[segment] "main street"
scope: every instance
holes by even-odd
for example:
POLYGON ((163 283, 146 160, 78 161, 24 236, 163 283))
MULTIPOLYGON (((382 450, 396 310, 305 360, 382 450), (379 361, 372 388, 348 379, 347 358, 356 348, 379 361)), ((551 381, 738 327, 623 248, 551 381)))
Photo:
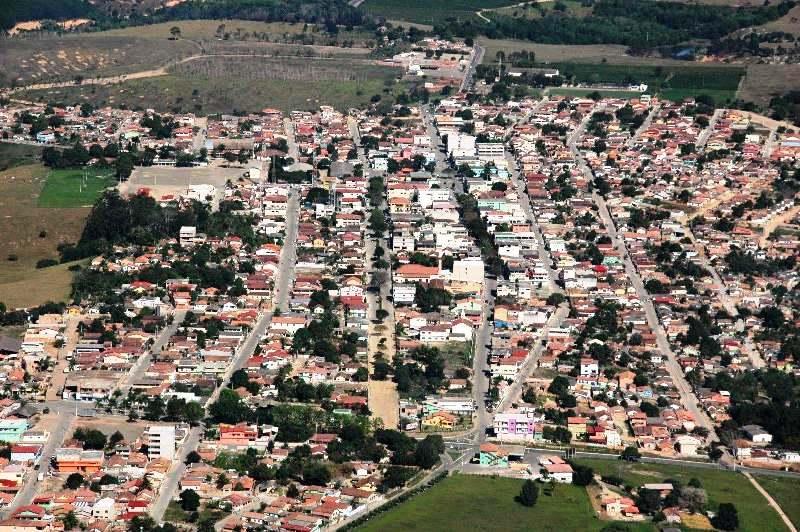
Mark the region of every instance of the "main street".
MULTIPOLYGON (((622 258, 627 276, 636 293, 647 318, 648 324, 656 337, 656 342, 659 349, 666 357, 666 367, 674 384, 680 395, 683 406, 690 412, 699 426, 707 429, 712 440, 719 441, 714 425, 703 409, 699 407, 699 403, 685 376, 658 317, 651 299, 630 257, 625 243, 618 233, 614 222, 609 212, 604 198, 595 191, 591 193, 593 200, 598 207, 598 213, 603 224, 615 247, 622 258)), ((593 174, 576 145, 592 114, 587 113, 580 125, 570 137, 567 143, 568 147, 575 156, 578 168, 583 172, 588 181, 593 179, 593 174)), ((596 112, 603 109, 595 109, 596 112)))
MULTIPOLYGON (((287 303, 296 262, 296 247, 299 203, 298 192, 293 190, 289 193, 289 200, 287 208, 285 237, 280 259, 272 311, 262 313, 247 338, 239 348, 224 375, 220 384, 211 395, 205 405, 206 414, 210 405, 214 403, 223 389, 227 387, 234 372, 243 367, 249 357, 254 353, 258 343, 264 335, 271 321, 275 309, 284 310, 287 303)), ((185 461, 188 454, 197 449, 203 429, 201 425, 191 429, 176 458, 160 487, 158 495, 150 510, 150 514, 157 522, 161 522, 169 504, 175 495, 180 480, 186 468, 185 461)))

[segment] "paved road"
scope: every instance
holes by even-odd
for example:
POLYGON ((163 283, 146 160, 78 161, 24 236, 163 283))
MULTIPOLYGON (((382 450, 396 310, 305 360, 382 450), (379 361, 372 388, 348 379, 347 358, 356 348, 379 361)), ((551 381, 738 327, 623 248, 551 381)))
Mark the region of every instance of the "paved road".
POLYGON ((291 119, 287 117, 283 120, 285 132, 287 136, 288 156, 294 160, 294 162, 298 162, 299 158, 299 151, 296 142, 295 136, 294 125, 291 119))
POLYGON ((495 299, 492 294, 496 289, 497 281, 487 276, 484 280, 484 288, 482 296, 484 307, 484 311, 481 316, 481 323, 475 337, 473 359, 473 398, 477 404, 476 407, 475 442, 479 444, 486 440, 486 428, 493 426, 493 416, 486 408, 487 393, 490 387, 489 366, 487 356, 487 345, 489 345, 493 324, 489 321, 492 315, 495 299))
POLYGON ((722 109, 716 109, 713 114, 709 121, 709 125, 702 131, 698 137, 696 142, 695 147, 697 151, 701 150, 705 145, 714 129, 715 124, 719 119, 723 111, 722 109))
POLYGON ((486 50, 478 44, 474 44, 474 48, 471 61, 466 71, 459 90, 462 92, 469 90, 472 85, 476 67, 481 63, 486 50))
POLYGON ((185 318, 186 314, 186 310, 178 310, 173 313, 173 320, 159 333, 150 349, 136 361, 124 379, 118 383, 117 388, 122 391, 125 396, 135 383, 143 378, 150 364, 153 357, 153 353, 157 354, 161 352, 164 347, 175 333, 185 318))
POLYGON ((1 514, 6 517, 19 507, 31 504, 37 491, 38 477, 39 472, 47 475, 50 468, 51 459, 54 455, 56 450, 62 443, 74 417, 72 412, 67 411, 60 412, 55 426, 51 431, 50 437, 45 445, 41 456, 39 460, 40 467, 39 471, 31 469, 27 471, 27 476, 24 481, 23 486, 7 509, 1 514))
POLYGON ((498 411, 504 411, 509 408, 512 404, 520 400, 523 385, 536 367, 536 363, 541 355, 545 346, 544 342, 550 329, 560 327, 569 313, 569 306, 564 302, 550 317, 547 323, 541 331, 541 335, 537 340, 535 346, 527 356, 522 366, 516 374, 512 383, 498 406, 498 411))
MULTIPOLYGON (((296 247, 299 201, 297 191, 291 191, 286 219, 286 234, 281 254, 275 297, 275 308, 284 310, 287 302, 296 261, 296 247)), ((157 522, 161 522, 168 505, 175 495, 180 480, 186 468, 185 459, 190 452, 196 450, 203 430, 202 425, 191 429, 186 440, 179 450, 178 456, 163 482, 156 500, 150 510, 150 514, 157 522)), ((233 373, 243 367, 249 357, 254 353, 258 343, 264 335, 271 321, 273 314, 269 312, 261 315, 253 329, 239 349, 224 375, 220 386, 216 388, 205 404, 206 409, 217 400, 222 389, 226 388, 233 373)))
MULTIPOLYGON (((687 381, 667 338, 648 293, 645 289, 640 276, 629 255, 625 242, 617 232, 615 224, 605 203, 605 199, 594 191, 592 195, 593 201, 598 207, 598 213, 603 224, 615 247, 622 257, 628 279, 638 295, 640 303, 646 315, 648 323, 656 337, 658 349, 667 357, 666 367, 681 397, 683 405, 693 416, 697 424, 707 429, 711 440, 719 441, 714 425, 703 409, 698 406, 698 401, 687 381)), ((568 146, 575 156, 578 166, 588 179, 592 179, 593 175, 577 147, 577 142, 591 115, 587 114, 568 142, 568 146)), ((710 123, 709 128, 714 126, 710 123)))

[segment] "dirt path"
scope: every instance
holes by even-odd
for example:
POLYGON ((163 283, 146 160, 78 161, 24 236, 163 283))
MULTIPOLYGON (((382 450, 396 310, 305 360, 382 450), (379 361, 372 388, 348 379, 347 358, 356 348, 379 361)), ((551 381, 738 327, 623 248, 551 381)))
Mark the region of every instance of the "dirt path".
POLYGON ((744 475, 763 497, 768 501, 769 505, 773 507, 784 522, 788 529, 792 532, 797 532, 797 529, 792 522, 784 512, 780 506, 773 498, 754 478, 749 472, 743 472, 744 475))
POLYGON ((785 211, 784 213, 771 217, 762 229, 762 237, 760 238, 759 245, 762 249, 765 247, 771 234, 781 225, 787 222, 799 214, 800 214, 800 206, 794 206, 785 211))

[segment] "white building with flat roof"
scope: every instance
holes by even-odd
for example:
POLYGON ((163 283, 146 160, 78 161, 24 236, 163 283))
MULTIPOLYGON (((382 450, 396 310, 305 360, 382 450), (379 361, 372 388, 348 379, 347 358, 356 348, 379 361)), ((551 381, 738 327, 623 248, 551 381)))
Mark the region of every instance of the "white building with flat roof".
POLYGON ((175 459, 176 441, 176 429, 174 425, 156 425, 148 427, 144 433, 144 438, 148 448, 148 455, 150 459, 164 458, 170 460, 175 459))

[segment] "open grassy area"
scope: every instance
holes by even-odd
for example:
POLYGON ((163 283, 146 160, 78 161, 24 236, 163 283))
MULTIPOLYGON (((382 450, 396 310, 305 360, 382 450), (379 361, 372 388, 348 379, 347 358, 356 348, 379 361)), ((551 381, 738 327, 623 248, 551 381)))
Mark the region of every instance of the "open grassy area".
POLYGON ((14 167, 38 162, 40 160, 42 148, 38 146, 6 143, 0 142, 0 171, 6 170, 14 167))
MULTIPOLYGON (((377 516, 357 529, 363 532, 420 531, 443 531, 447 530, 474 531, 494 530, 499 531, 597 531, 609 523, 601 521, 596 517, 585 489, 570 485, 557 485, 552 496, 547 496, 540 490, 538 503, 531 508, 520 505, 514 499, 521 489, 522 481, 514 479, 464 475, 457 474, 442 481, 427 491, 396 507, 377 516)), ((630 530, 654 530, 648 523, 630 525, 630 530)))
POLYGON ((133 80, 113 85, 81 86, 25 92, 23 97, 47 102, 78 103, 89 100, 96 106, 124 106, 135 109, 153 108, 159 111, 194 112, 199 114, 226 113, 237 111, 258 111, 269 106, 287 111, 298 109, 314 110, 325 104, 344 110, 368 104, 371 97, 386 90, 393 91, 402 86, 396 82, 398 69, 361 62, 343 60, 243 58, 236 61, 212 63, 204 60, 198 63, 181 67, 179 73, 145 79, 133 80))
POLYGON ((85 171, 80 169, 59 169, 48 172, 45 184, 38 199, 38 206, 46 208, 74 208, 85 207, 90 208, 105 189, 116 184, 112 170, 87 168, 85 171))
POLYGON ((685 486, 691 478, 697 478, 707 492, 710 508, 714 510, 720 502, 732 502, 737 508, 740 521, 740 531, 786 531, 785 526, 778 515, 745 477, 737 473, 721 470, 697 467, 689 467, 657 464, 631 463, 616 460, 582 459, 576 461, 594 468, 595 473, 620 476, 626 483, 638 488, 645 483, 660 482, 666 479, 675 479, 681 481, 685 486))
POLYGON ((600 93, 602 97, 619 98, 638 98, 642 93, 637 91, 619 90, 607 89, 595 90, 588 88, 557 87, 548 89, 548 93, 552 95, 558 95, 580 97, 585 97, 594 92, 600 93))
POLYGON ((86 208, 39 208, 39 196, 45 184, 47 169, 40 164, 17 167, 0 172, 0 265, 0 300, 12 308, 33 306, 51 300, 63 300, 69 294, 71 275, 66 264, 43 269, 35 269, 36 262, 42 259, 58 259, 57 248, 58 243, 78 241, 90 209, 86 208))
POLYGON ((757 482, 772 496, 796 527, 800 527, 800 485, 796 478, 792 478, 762 475, 755 475, 757 482))
POLYGON ((519 0, 366 0, 362 6, 367 12, 393 20, 415 22, 425 24, 435 24, 449 18, 455 18, 463 20, 474 18, 476 10, 483 9, 489 9, 507 6, 519 3, 519 0))

